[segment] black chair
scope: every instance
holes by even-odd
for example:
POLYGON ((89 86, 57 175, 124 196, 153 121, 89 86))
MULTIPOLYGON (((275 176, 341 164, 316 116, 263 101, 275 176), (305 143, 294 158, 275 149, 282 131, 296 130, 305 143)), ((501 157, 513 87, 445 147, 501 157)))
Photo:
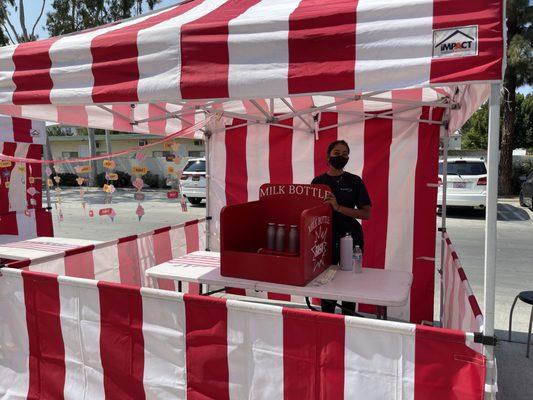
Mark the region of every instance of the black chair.
POLYGON ((533 291, 523 291, 518 294, 515 298, 513 304, 511 308, 509 319, 509 327, 508 338, 511 342, 512 319, 514 308, 518 299, 532 306, 530 317, 529 326, 528 332, 527 343, 526 357, 529 358, 531 333, 533 318, 533 291))

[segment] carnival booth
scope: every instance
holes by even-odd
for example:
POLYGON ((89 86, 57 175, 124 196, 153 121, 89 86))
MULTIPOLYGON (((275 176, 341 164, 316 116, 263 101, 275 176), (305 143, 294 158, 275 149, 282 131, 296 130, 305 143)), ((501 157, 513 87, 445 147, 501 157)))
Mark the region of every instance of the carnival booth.
MULTIPOLYGON (((42 182, 41 164, 35 163, 13 162, 4 160, 0 162, 0 243, 10 242, 29 239, 39 236, 53 236, 51 213, 42 206, 42 195, 47 185, 42 182)), ((0 115, 0 146, 4 155, 41 160, 46 137, 45 122, 0 115)))
MULTIPOLYGON (((499 92, 504 62, 503 2, 444 0, 399 1, 191 0, 143 16, 75 34, 0 49, 0 113, 68 124, 175 137, 202 137, 206 138, 208 195, 207 219, 54 256, 48 260, 20 261, 2 269, 0 280, 0 315, 0 393, 8 398, 270 398, 480 399, 497 391, 493 347, 499 92), (219 249, 233 251, 226 263, 231 269, 247 246, 256 248, 266 228, 259 223, 255 234, 246 220, 246 240, 239 241, 238 225, 227 231, 223 218, 238 218, 225 208, 259 200, 262 184, 307 184, 326 169, 326 146, 336 138, 348 141, 351 151, 347 170, 362 177, 372 200, 372 218, 362 224, 366 243, 362 275, 400 276, 402 283, 384 288, 358 282, 366 297, 353 285, 360 312, 375 313, 391 321, 323 314, 279 305, 177 293, 189 290, 206 294, 223 289, 233 294, 299 302, 321 294, 320 289, 342 280, 342 271, 302 287, 220 275, 219 249), (445 205, 443 212, 441 263, 442 328, 424 326, 433 321, 438 145, 456 131, 490 95, 485 301, 484 320, 445 229, 445 205), (385 300, 401 286, 406 290, 396 303, 385 300)), ((290 225, 309 210, 299 210, 284 217, 290 225)), ((247 205, 236 207, 251 219, 258 210, 247 205)), ((247 253, 251 269, 258 258, 247 253)), ((31 157, 18 157, 18 162, 35 162, 31 157)), ((16 160, 4 153, 1 160, 16 160)))

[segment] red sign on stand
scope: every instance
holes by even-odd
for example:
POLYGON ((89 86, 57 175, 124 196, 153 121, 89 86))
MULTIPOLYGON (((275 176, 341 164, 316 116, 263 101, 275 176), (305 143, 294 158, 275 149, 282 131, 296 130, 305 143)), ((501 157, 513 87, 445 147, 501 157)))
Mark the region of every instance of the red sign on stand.
POLYGON ((328 186, 318 185, 265 184, 260 187, 260 200, 226 207, 221 212, 221 274, 225 276, 303 286, 308 283, 330 266, 332 252, 331 207, 323 202, 324 196, 329 190, 328 186), (280 252, 263 250, 267 247, 267 228, 269 223, 285 224, 287 236, 290 225, 297 225, 299 233, 299 254, 290 254, 285 251, 280 252))

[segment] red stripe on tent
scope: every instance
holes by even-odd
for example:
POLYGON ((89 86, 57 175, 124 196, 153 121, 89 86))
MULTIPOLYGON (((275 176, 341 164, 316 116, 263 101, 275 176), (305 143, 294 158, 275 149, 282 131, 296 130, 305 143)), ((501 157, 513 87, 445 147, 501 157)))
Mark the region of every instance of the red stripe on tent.
POLYGON ((134 399, 145 399, 143 384, 144 364, 144 342, 142 329, 143 323, 142 297, 138 288, 129 287, 122 284, 98 282, 100 306, 100 355, 102 364, 104 389, 106 398, 115 399, 129 398, 134 399))
POLYGON ((59 38, 49 38, 51 39, 28 43, 23 43, 17 46, 12 57, 15 68, 12 79, 16 86, 13 96, 13 104, 50 104, 50 92, 53 87, 53 82, 50 75, 50 69, 52 65, 49 53, 50 47, 59 38))
MULTIPOLYGON (((153 238, 153 243, 155 262, 157 264, 163 263, 172 259, 172 250, 169 231, 167 228, 159 233, 154 233, 153 238)), ((167 279, 157 279, 159 289, 174 291, 176 290, 175 285, 173 280, 167 279)))
POLYGON ((33 141, 32 137, 30 133, 32 129, 32 122, 30 119, 20 118, 13 117, 12 119, 13 133, 14 141, 18 143, 23 142, 27 142, 32 143, 33 141))
POLYGON ((133 111, 130 105, 124 104, 116 104, 111 106, 113 112, 115 112, 123 116, 123 117, 113 114, 113 129, 118 131, 122 131, 131 132, 132 130, 132 126, 130 122, 132 118, 133 111))
MULTIPOLYGON (((16 164, 13 161, 9 167, 2 168, 1 171, 4 175, 0 176, 0 213, 3 214, 10 212, 9 192, 9 188, 5 186, 8 180, 9 182, 8 171, 10 175, 16 164)), ((17 143, 5 142, 3 144, 3 149, 2 154, 10 156, 14 156, 17 148, 17 143)), ((14 232, 18 232, 18 228, 17 230, 14 232)), ((4 223, 4 220, 1 221, 4 223)), ((15 224, 16 227, 16 221, 15 224)))
POLYGON ((87 110, 85 106, 69 106, 61 105, 57 107, 57 120, 66 125, 81 126, 89 126, 87 110))
MULTIPOLYGON (((364 220, 362 223, 365 246, 363 261, 363 266, 373 268, 384 268, 385 262, 387 236, 389 176, 390 148, 392 141, 392 120, 388 120, 376 118, 365 121, 364 134, 364 164, 362 174, 362 178, 369 194, 372 204, 372 220, 364 220)), ((360 304, 358 309, 363 312, 376 313, 376 306, 360 304)))
POLYGON ((235 295, 246 296, 246 289, 236 288, 227 287, 225 290, 226 293, 235 295))
MULTIPOLYGON (((61 329, 60 314, 59 284, 55 275, 22 271, 26 312, 26 319, 29 342, 29 387, 27 395, 27 399, 62 399, 65 381, 65 352, 61 329)), ((21 353, 21 357, 28 356, 21 353)), ((6 309, 1 312, 8 312, 6 309)))
POLYGON ((286 294, 281 294, 268 292, 267 294, 267 298, 271 300, 290 301, 291 301, 291 296, 286 294))
POLYGON ((270 183, 293 183, 292 156, 292 138, 293 134, 292 129, 293 119, 289 119, 278 122, 283 125, 287 125, 288 129, 276 126, 269 126, 269 163, 270 183))
MULTIPOLYGON (((329 144, 337 139, 337 127, 334 127, 320 132, 318 138, 314 143, 314 177, 324 173, 328 170, 327 151, 329 144)), ((322 113, 319 126, 321 128, 337 124, 338 118, 338 113, 322 113)))
POLYGON ((475 295, 470 295, 468 298, 474 316, 482 315, 482 313, 476 298, 475 295))
POLYGON ((306 311, 284 308, 283 312, 284 400, 315 399, 344 399, 344 357, 345 329, 344 318, 339 315, 323 315, 306 311))
POLYGON ((445 329, 428 327, 419 325, 416 329, 415 354, 415 399, 445 400, 449 399, 476 400, 483 399, 484 393, 485 371, 485 357, 466 346, 464 332, 445 329))
MULTIPOLYGON (((28 208, 42 209, 42 166, 38 164, 34 163, 26 163, 26 189, 33 187, 38 193, 32 197, 35 201, 35 205, 31 205, 32 196, 26 191, 26 203, 28 208), (34 182, 33 184, 29 184, 30 178, 33 178, 34 182)), ((42 146, 40 145, 30 144, 28 147, 27 156, 25 157, 32 159, 42 159, 42 146)))
POLYGON ((472 0, 467 2, 463 1, 435 0, 433 4, 433 29, 450 29, 452 33, 454 28, 474 25, 478 26, 478 55, 465 57, 433 58, 431 62, 430 83, 484 80, 498 80, 502 79, 503 42, 502 1, 496 0, 472 0))
POLYGON ((192 1, 148 18, 135 24, 114 30, 95 37, 91 44, 91 51, 93 59, 92 72, 94 77, 93 94, 93 101, 97 103, 127 101, 138 101, 137 88, 139 77, 137 36, 140 31, 153 26, 159 23, 182 14, 199 4, 202 1, 192 1))
POLYGON ((356 45, 356 15, 357 1, 333 0, 328 1, 326 9, 322 0, 302 0, 289 19, 289 58, 288 85, 290 94, 325 91, 354 89, 355 83, 356 45))
POLYGON ((365 242, 364 263, 365 267, 383 268, 385 263, 385 253, 387 234, 388 206, 388 189, 390 149, 392 141, 392 121, 378 118, 365 121, 364 136, 364 164, 362 174, 362 178, 367 189, 372 203, 372 219, 363 221, 364 238, 365 242))
MULTIPOLYGON (((225 179, 226 185, 225 189, 226 197, 226 204, 230 205, 242 203, 248 201, 247 184, 247 178, 246 149, 247 127, 244 126, 239 128, 233 129, 225 134, 226 162, 226 174, 225 179)), ((238 126, 246 121, 234 119, 231 126, 238 126)))
MULTIPOLYGON (((8 213, 2 213, 0 228, 0 235, 15 235, 15 236, 19 235, 17 217, 16 212, 10 212, 8 213)), ((0 199, 2 198, 4 197, 0 197, 0 199)), ((0 192, 1 194, 1 189, 0 192)))
MULTIPOLYGON (((428 183, 437 183, 438 177, 439 125, 431 125, 420 123, 418 131, 418 152, 415 176, 415 195, 413 232, 413 282, 411 290, 410 313, 410 322, 419 322, 433 319, 434 277, 435 262, 427 259, 426 257, 435 258, 435 243, 436 221, 434 217, 437 201, 437 190, 433 187, 427 187, 428 183)), ((443 117, 441 110, 433 110, 433 119, 439 120, 443 117)), ((429 109, 424 107, 420 118, 425 119, 429 117, 429 109)))
POLYGON ((464 268, 458 268, 457 271, 460 277, 461 281, 466 281, 467 279, 466 275, 463 269, 464 268))
POLYGON ((200 250, 200 244, 199 229, 198 222, 191 224, 185 224, 184 230, 185 232, 187 253, 194 252, 200 250))
POLYGON ((95 274, 94 261, 92 251, 95 246, 91 245, 67 251, 64 258, 65 270, 65 275, 67 276, 91 279, 95 279, 95 274))
POLYGON ((51 212, 42 209, 40 210, 36 210, 35 213, 36 222, 37 236, 46 236, 53 237, 54 235, 53 227, 52 216, 51 212))
MULTIPOLYGON (((166 130, 166 118, 159 120, 153 120, 148 122, 148 130, 151 132, 161 134, 165 134, 166 130)), ((148 114, 149 118, 163 117, 167 114, 155 105, 150 103, 148 106, 148 114)), ((158 106, 165 109, 167 103, 159 103, 158 106)))
MULTIPOLYGON (((186 252, 189 253, 200 250, 200 241, 198 225, 198 220, 195 221, 188 221, 185 225, 184 229, 186 238, 186 252), (196 223, 190 223, 194 222, 196 223)), ((193 294, 200 294, 200 285, 197 283, 189 282, 188 287, 188 293, 193 294)))
POLYGON ((184 295, 186 322, 186 354, 187 376, 187 398, 191 400, 218 399, 229 399, 229 376, 227 352, 227 312, 225 300, 195 296, 184 295))
POLYGON ((128 285, 141 286, 141 279, 139 265, 139 261, 138 248, 135 235, 133 238, 129 240, 119 240, 117 245, 118 253, 119 265, 120 283, 128 285))
POLYGON ((192 99, 223 98, 229 97, 228 81, 229 65, 229 52, 228 48, 229 22, 243 13, 248 9, 261 1, 259 0, 241 0, 237 2, 230 1, 223 4, 211 12, 181 27, 181 47, 182 57, 181 80, 180 84, 182 98, 192 99), (209 75, 209 85, 205 85, 207 75, 209 75))

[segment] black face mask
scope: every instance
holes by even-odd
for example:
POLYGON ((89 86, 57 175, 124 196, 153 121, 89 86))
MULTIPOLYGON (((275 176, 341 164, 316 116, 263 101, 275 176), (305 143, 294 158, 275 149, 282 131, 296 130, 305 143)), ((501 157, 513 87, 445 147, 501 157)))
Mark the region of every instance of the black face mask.
POLYGON ((340 156, 331 156, 329 159, 329 164, 334 168, 338 170, 339 170, 343 169, 346 165, 349 159, 348 157, 340 156))

